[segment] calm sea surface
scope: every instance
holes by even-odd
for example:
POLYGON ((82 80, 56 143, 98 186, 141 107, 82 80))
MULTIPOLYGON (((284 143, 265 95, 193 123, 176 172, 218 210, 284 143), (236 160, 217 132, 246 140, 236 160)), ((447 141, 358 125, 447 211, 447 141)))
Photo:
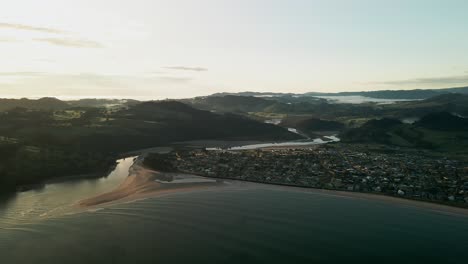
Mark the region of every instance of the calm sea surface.
POLYGON ((466 263, 468 256, 468 217, 453 215, 379 201, 366 200, 260 185, 249 187, 211 189, 177 193, 81 212, 74 211, 72 205, 78 200, 114 187, 124 178, 131 162, 122 161, 112 176, 99 180, 84 180, 70 183, 49 185, 42 189, 19 194, 0 205, 0 263, 222 263, 466 263), (60 199, 67 192, 66 198, 60 199))

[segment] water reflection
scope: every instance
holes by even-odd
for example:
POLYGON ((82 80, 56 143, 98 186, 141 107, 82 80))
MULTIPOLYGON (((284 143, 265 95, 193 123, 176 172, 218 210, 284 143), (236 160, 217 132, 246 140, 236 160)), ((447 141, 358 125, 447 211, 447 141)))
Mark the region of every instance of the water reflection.
POLYGON ((15 198, 16 200, 17 193, 7 193, 9 194, 4 194, 0 195, 0 218, 2 218, 2 213, 6 210, 7 210, 10 205, 15 198))
MULTIPOLYGON (((302 140, 274 143, 276 142, 270 143, 266 143, 254 144, 238 146, 230 147, 226 149, 233 150, 250 150, 262 148, 275 147, 303 146, 316 145, 330 143, 334 142, 338 142, 341 140, 335 135, 331 136, 324 136, 323 138, 319 138, 306 140, 302 140)), ((219 147, 216 147, 212 148, 206 148, 206 150, 220 150, 224 149, 219 147)))
POLYGON ((25 223, 30 223, 39 220, 65 214, 74 210, 73 204, 82 199, 112 190, 120 184, 128 175, 129 169, 133 163, 135 157, 130 157, 116 161, 118 162, 116 167, 107 177, 94 179, 77 179, 63 182, 47 184, 41 187, 0 197, 0 228, 4 228, 10 226, 25 223))
POLYGON ((314 96, 319 98, 326 99, 330 102, 333 103, 357 104, 368 103, 387 104, 391 104, 396 102, 415 101, 419 101, 419 99, 388 99, 374 98, 363 96, 314 96))

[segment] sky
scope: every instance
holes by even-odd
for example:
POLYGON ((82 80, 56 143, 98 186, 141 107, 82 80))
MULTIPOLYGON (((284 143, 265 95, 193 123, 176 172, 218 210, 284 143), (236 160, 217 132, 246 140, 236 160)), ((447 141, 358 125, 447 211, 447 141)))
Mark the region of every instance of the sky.
POLYGON ((468 0, 282 0, 40 0, 5 0, 0 11, 0 97, 39 97, 43 96, 72 97, 181 98, 205 95, 220 92, 258 91, 303 93, 308 92, 326 92, 455 87, 468 85, 468 0))

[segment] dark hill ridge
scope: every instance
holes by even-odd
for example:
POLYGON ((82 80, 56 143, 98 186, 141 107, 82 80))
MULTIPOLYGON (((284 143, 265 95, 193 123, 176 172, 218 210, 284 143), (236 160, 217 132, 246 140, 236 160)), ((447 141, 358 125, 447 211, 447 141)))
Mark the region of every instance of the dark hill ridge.
POLYGON ((328 93, 318 92, 310 92, 301 94, 283 93, 257 92, 250 92, 228 93, 217 93, 212 96, 238 95, 245 96, 267 97, 273 97, 298 96, 306 97, 315 96, 362 96, 379 99, 427 99, 439 95, 456 93, 463 94, 468 94, 468 86, 464 87, 445 88, 437 89, 424 89, 402 90, 393 90, 371 91, 349 92, 328 93))
POLYGON ((226 95, 220 96, 198 97, 184 101, 191 104, 195 107, 200 109, 217 111, 218 112, 257 112, 262 111, 266 108, 278 103, 277 101, 251 96, 226 95))
POLYGON ((137 101, 139 100, 127 99, 102 99, 90 98, 87 98, 83 99, 66 101, 68 104, 74 107, 106 107, 112 105, 117 105, 128 106, 135 105, 141 102, 137 101))
POLYGON ((4 111, 15 108, 22 108, 36 110, 63 110, 71 106, 65 102, 53 97, 45 97, 36 100, 23 98, 21 99, 0 99, 0 111, 4 111))
POLYGON ((109 112, 103 109, 95 108, 80 108, 81 116, 77 119, 73 110, 73 117, 69 119, 66 114, 42 110, 28 110, 24 108, 15 108, 0 114, 0 136, 10 138, 36 146, 55 146, 68 149, 75 148, 81 151, 110 152, 118 152, 170 144, 177 141, 204 140, 245 140, 278 141, 299 139, 300 137, 284 128, 268 124, 234 114, 218 114, 207 111, 196 109, 188 105, 174 101, 160 101, 156 102, 146 102, 109 112))
POLYGON ((285 140, 296 139, 300 138, 297 134, 291 133, 285 129, 277 126, 256 121, 243 116, 237 115, 231 113, 219 114, 197 109, 183 103, 175 101, 156 101, 142 103, 121 111, 116 114, 117 117, 143 122, 155 122, 154 127, 148 129, 157 129, 153 132, 169 142, 189 140, 206 139, 228 139, 285 140))
POLYGON ((463 97, 467 97, 468 99, 468 96, 462 94, 453 93, 449 94, 438 95, 424 100, 427 102, 449 103, 456 101, 462 100, 462 101, 467 99, 463 97))
POLYGON ((456 113, 460 115, 464 116, 468 115, 468 95, 462 94, 443 94, 445 95, 440 95, 427 99, 418 101, 404 102, 400 102, 383 106, 382 105, 382 110, 387 116, 402 117, 422 117, 435 112, 443 112, 456 113))
POLYGON ((426 128, 431 129, 438 130, 457 131, 461 131, 465 130, 468 134, 468 119, 457 116, 447 112, 440 112, 438 113, 433 113, 426 116, 419 120, 415 125, 426 128))
POLYGON ((400 120, 388 118, 384 118, 380 119, 371 120, 366 123, 362 126, 358 128, 349 129, 341 134, 341 139, 345 142, 362 142, 390 144, 390 137, 389 132, 404 124, 400 120))
POLYGON ((408 124, 404 124, 398 120, 392 119, 387 119, 373 120, 369 121, 359 128, 350 129, 340 134, 342 141, 347 142, 374 143, 385 144, 406 147, 413 147, 430 149, 448 154, 452 154, 456 153, 464 155, 467 153, 468 145, 468 119, 454 115, 448 112, 437 112, 428 114, 412 125, 408 124))
POLYGON ((361 127, 364 129, 390 129, 396 126, 403 124, 400 120, 389 118, 384 118, 382 119, 371 120, 369 121, 361 127))
POLYGON ((468 94, 468 86, 466 87, 447 88, 439 89, 425 89, 403 90, 393 90, 373 91, 351 92, 329 93, 307 93, 304 95, 315 96, 352 96, 363 96, 372 98, 383 99, 427 99, 439 95, 456 93, 463 94, 468 94))
POLYGON ((310 113, 321 109, 327 105, 326 100, 318 99, 311 97, 304 97, 300 98, 288 96, 267 98, 268 97, 263 98, 252 96, 248 96, 230 95, 229 94, 222 96, 217 96, 199 97, 191 99, 182 100, 182 102, 190 104, 199 109, 220 112, 225 112, 246 113, 255 112, 278 113, 310 113))
POLYGON ((46 97, 38 99, 30 99, 24 98, 18 99, 0 98, 0 111, 4 111, 15 108, 22 108, 30 110, 61 110, 69 108, 77 108, 81 107, 86 108, 98 108, 105 107, 110 105, 114 105, 131 106, 140 103, 139 101, 130 99, 91 99, 93 98, 67 101, 63 101, 54 97, 46 97))
MULTIPOLYGON (((461 94, 455 93, 453 94, 446 94, 433 97, 422 101, 422 103, 432 103, 447 108, 447 110, 454 111, 464 111, 468 113, 468 94, 461 94)), ((441 111, 443 110, 438 110, 441 111)))
POLYGON ((153 101, 140 103, 135 105, 127 110, 121 111, 125 114, 135 118, 148 120, 152 121, 165 120, 171 120, 169 119, 179 120, 195 118, 206 118, 213 115, 212 113, 205 111, 193 108, 186 104, 175 101, 168 100, 166 101, 153 101))

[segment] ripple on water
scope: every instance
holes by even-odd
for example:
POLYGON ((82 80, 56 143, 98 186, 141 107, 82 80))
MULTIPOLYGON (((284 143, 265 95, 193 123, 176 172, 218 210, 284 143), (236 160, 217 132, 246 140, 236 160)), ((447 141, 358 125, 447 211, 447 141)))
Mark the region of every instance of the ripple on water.
POLYGON ((52 219, 28 226, 23 230, 0 230, 0 254, 7 263, 89 263, 238 263, 331 263, 344 262, 348 263, 377 262, 383 259, 390 262, 406 261, 416 263, 455 263, 468 256, 464 246, 468 236, 468 218, 438 214, 427 210, 362 199, 344 199, 340 197, 264 187, 260 189, 228 190, 222 188, 211 191, 193 191, 185 193, 178 193, 122 204, 118 204, 95 211, 52 219), (20 251, 29 253, 20 255, 14 254, 20 251))
POLYGON ((0 199, 0 228, 4 228, 21 224, 27 224, 42 220, 60 216, 66 214, 73 213, 76 209, 73 205, 78 201, 82 199, 112 190, 122 182, 128 175, 129 168, 133 163, 133 157, 118 160, 118 164, 114 170, 105 178, 91 179, 82 179, 58 183, 48 184, 39 188, 17 193, 0 199))

